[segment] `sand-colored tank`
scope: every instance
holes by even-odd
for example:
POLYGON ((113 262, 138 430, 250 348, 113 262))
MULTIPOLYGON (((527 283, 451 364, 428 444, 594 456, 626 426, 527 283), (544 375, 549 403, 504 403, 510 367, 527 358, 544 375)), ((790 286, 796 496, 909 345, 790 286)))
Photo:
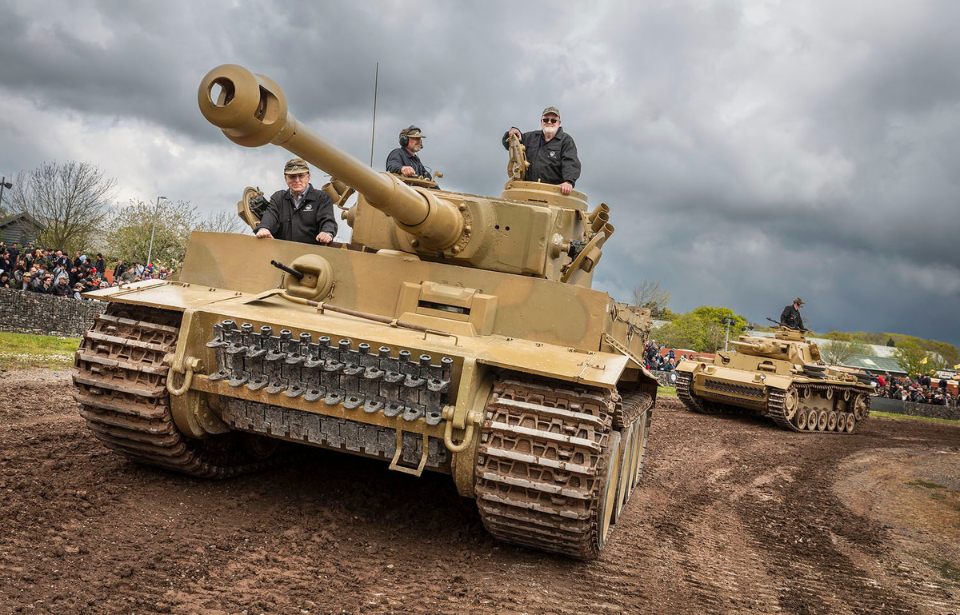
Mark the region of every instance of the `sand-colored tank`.
MULTIPOLYGON (((584 193, 561 194, 559 187, 510 179, 498 199, 440 190, 433 185, 373 170, 297 121, 275 82, 229 64, 213 70, 204 79, 197 95, 202 113, 230 139, 244 146, 280 145, 335 178, 324 188, 342 204, 353 190, 360 196, 344 217, 352 228, 352 243, 317 246, 235 234, 193 233, 177 281, 146 281, 90 293, 110 306, 86 335, 77 356, 76 385, 81 414, 102 443, 130 459, 197 476, 222 477, 295 461, 289 442, 386 460, 392 470, 417 475, 427 470, 450 474, 461 495, 476 499, 485 527, 499 539, 580 558, 597 558, 640 476, 657 384, 640 359, 651 323, 648 311, 619 303, 589 286, 603 243, 613 232, 606 204, 589 209, 584 193)), ((255 190, 248 190, 239 206, 245 221, 256 223, 255 190)))
POLYGON ((737 350, 717 352, 712 363, 700 361, 681 361, 676 368, 678 396, 688 409, 698 413, 747 412, 770 417, 783 428, 803 432, 853 433, 869 414, 871 395, 874 391, 870 377, 827 365, 822 361, 817 345, 806 340, 802 332, 781 326, 772 338, 741 336, 737 342, 730 342, 737 350))

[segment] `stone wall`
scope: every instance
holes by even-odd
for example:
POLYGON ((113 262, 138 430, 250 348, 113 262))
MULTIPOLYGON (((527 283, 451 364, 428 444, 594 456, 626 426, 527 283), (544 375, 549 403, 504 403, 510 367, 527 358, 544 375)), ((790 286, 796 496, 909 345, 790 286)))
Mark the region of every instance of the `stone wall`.
POLYGON ((874 397, 871 404, 872 410, 890 413, 924 417, 954 420, 960 421, 960 408, 955 408, 947 406, 941 406, 911 402, 905 402, 897 399, 893 399, 878 397, 874 397))
POLYGON ((650 372, 657 380, 659 386, 664 387, 675 387, 675 381, 671 381, 670 376, 676 372, 671 372, 654 370, 650 370, 650 372))
POLYGON ((80 300, 9 289, 0 289, 0 331, 48 335, 63 337, 80 337, 83 331, 89 329, 95 317, 106 309, 107 303, 94 300, 80 300))
POLYGON ((903 402, 903 414, 914 416, 918 416, 954 420, 960 421, 960 408, 917 403, 913 402, 903 402))

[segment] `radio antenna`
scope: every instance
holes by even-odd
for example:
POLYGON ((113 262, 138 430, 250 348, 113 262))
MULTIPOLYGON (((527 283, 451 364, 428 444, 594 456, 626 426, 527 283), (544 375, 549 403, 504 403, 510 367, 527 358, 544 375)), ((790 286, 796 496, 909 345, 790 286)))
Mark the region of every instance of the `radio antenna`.
POLYGON ((374 98, 373 115, 373 126, 371 140, 371 145, 370 166, 373 167, 374 146, 375 138, 376 117, 377 95, 378 83, 379 61, 376 65, 374 98))

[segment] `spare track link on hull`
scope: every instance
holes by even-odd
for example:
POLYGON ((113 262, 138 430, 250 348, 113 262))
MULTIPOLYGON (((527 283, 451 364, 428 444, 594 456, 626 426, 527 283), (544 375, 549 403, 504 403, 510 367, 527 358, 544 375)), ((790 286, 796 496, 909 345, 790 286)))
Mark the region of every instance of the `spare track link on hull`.
MULTIPOLYGON (((486 528, 499 540, 583 559, 596 559, 605 542, 618 492, 618 483, 629 485, 620 507, 626 501, 639 473, 641 443, 630 437, 610 428, 618 399, 616 391, 555 388, 546 384, 507 379, 497 382, 487 407, 478 452, 476 487, 478 506, 486 528), (637 473, 621 482, 618 470, 622 466, 637 473), (621 445, 630 447, 625 455, 621 445)), ((646 409, 633 411, 638 421, 629 425, 629 434, 640 433, 632 427, 649 421, 649 397, 636 396, 623 401, 632 405, 646 405, 646 409)))
POLYGON ((851 434, 855 432, 863 421, 869 414, 871 401, 870 396, 863 392, 853 390, 849 399, 849 411, 829 411, 822 409, 807 410, 801 407, 803 397, 800 389, 807 389, 809 396, 822 391, 833 390, 833 395, 830 399, 839 400, 845 388, 826 385, 802 384, 804 385, 792 385, 785 391, 770 389, 768 398, 767 413, 777 424, 785 429, 798 432, 818 432, 851 434), (793 409, 788 408, 787 398, 792 398, 793 409))
POLYGON ((718 414, 722 412, 722 408, 718 404, 701 399, 691 391, 692 375, 689 373, 677 371, 676 389, 677 396, 688 409, 694 412, 702 414, 718 414))
POLYGON ((442 421, 442 410, 449 403, 451 370, 454 362, 452 358, 441 356, 439 364, 432 364, 433 356, 424 354, 415 361, 411 351, 402 349, 395 354, 391 347, 381 346, 375 352, 368 343, 360 343, 355 350, 351 339, 335 341, 321 334, 315 343, 310 332, 302 332, 296 339, 288 328, 275 335, 271 326, 261 326, 258 332, 251 323, 237 324, 229 319, 214 325, 215 338, 206 345, 215 350, 218 370, 209 376, 211 381, 226 381, 230 387, 245 387, 250 390, 264 390, 271 395, 283 395, 289 398, 303 397, 306 401, 334 406, 341 404, 347 409, 363 408, 366 413, 381 413, 388 418, 400 417, 409 422, 423 420, 432 427, 442 421))
POLYGON ((223 478, 265 469, 279 463, 279 457, 264 459, 256 451, 246 454, 241 438, 251 436, 231 433, 200 440, 186 438, 177 428, 172 417, 166 383, 168 368, 163 362, 164 355, 174 352, 179 334, 181 315, 177 312, 111 303, 104 314, 98 315, 91 329, 85 332, 76 356, 75 396, 80 405, 79 412, 95 436, 108 448, 132 460, 200 477, 223 478))

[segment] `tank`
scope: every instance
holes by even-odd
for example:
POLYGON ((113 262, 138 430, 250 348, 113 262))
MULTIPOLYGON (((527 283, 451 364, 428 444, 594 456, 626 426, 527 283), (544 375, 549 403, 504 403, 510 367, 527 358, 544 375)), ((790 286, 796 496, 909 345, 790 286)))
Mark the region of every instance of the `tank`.
POLYGON ((848 369, 828 366, 823 362, 817 344, 806 340, 803 332, 780 326, 773 338, 742 336, 735 342, 730 342, 737 350, 733 352, 717 352, 712 363, 684 360, 676 368, 676 387, 678 396, 687 408, 697 413, 712 414, 728 412, 746 412, 771 418, 780 426, 791 431, 853 433, 870 413, 871 395, 875 392, 869 375, 852 373, 848 369))
MULTIPOLYGON (((297 461, 304 444, 384 461, 392 471, 418 476, 427 471, 449 474, 459 494, 476 500, 485 528, 500 540, 584 559, 598 558, 641 475, 657 385, 640 358, 651 324, 649 311, 620 303, 590 287, 603 244, 614 232, 605 203, 589 209, 586 195, 511 177, 498 198, 438 190, 436 184, 373 170, 297 121, 277 83, 234 65, 224 65, 205 75, 197 96, 202 114, 231 140, 246 147, 277 144, 332 176, 327 186, 352 230, 351 243, 318 246, 232 234, 193 232, 177 280, 150 280, 88 294, 109 304, 85 336, 77 354, 76 395, 90 431, 108 447, 129 459, 195 476, 221 478, 297 461), (343 205, 355 191, 356 205, 343 205)), ((258 190, 248 187, 239 205, 240 216, 254 226, 263 203, 258 190)))

